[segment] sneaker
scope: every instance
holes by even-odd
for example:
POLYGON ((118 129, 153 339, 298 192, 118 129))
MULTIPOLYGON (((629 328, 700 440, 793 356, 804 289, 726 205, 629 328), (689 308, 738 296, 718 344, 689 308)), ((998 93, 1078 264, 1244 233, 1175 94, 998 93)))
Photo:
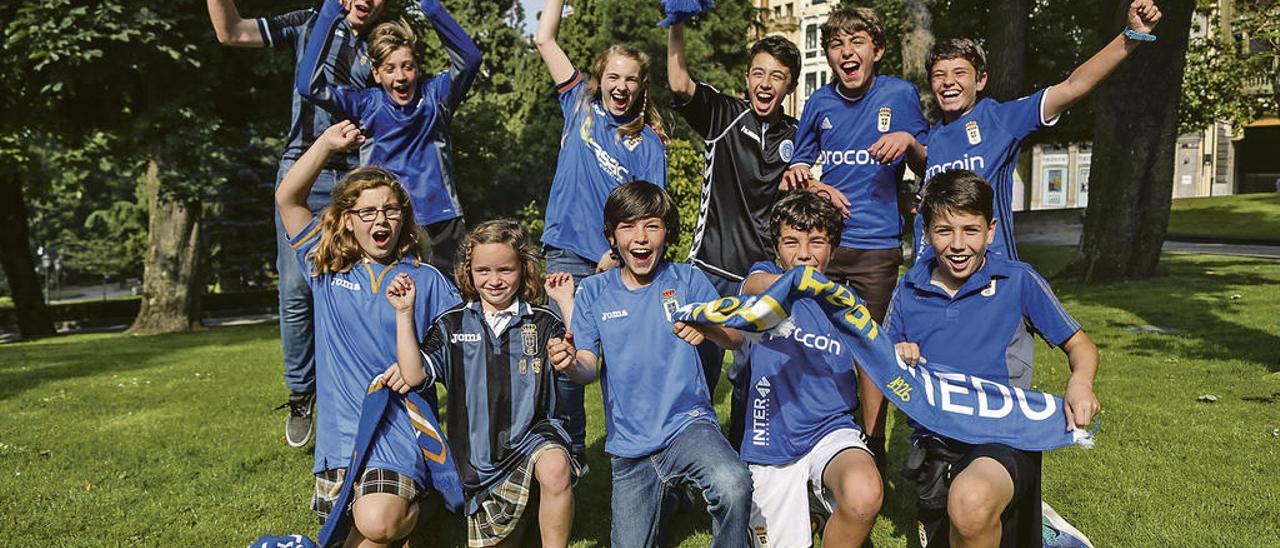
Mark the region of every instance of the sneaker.
POLYGON ((289 415, 286 420, 285 435, 287 443, 291 446, 297 448, 304 447, 311 439, 314 421, 315 393, 309 393, 303 394, 295 393, 290 395, 288 401, 275 409, 289 408, 289 415))

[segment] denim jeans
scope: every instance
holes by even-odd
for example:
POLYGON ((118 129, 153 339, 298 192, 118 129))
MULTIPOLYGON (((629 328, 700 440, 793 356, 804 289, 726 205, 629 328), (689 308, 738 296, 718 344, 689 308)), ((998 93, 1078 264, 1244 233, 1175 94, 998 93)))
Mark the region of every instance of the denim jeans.
MULTIPOLYGON (((294 393, 315 393, 315 381, 314 323, 311 291, 306 278, 310 274, 303 272, 294 250, 289 243, 277 207, 275 214, 277 252, 276 265, 278 275, 279 319, 284 360, 284 374, 286 387, 294 393)), ((344 174, 334 170, 325 168, 318 176, 307 199, 309 209, 317 215, 328 205, 336 182, 344 174)), ((292 159, 282 159, 279 165, 277 186, 294 162, 292 159)))
POLYGON ((611 544, 614 548, 645 548, 662 545, 664 523, 671 514, 681 491, 688 486, 701 490, 712 518, 713 548, 739 548, 750 546, 749 521, 752 504, 752 480, 747 467, 729 445, 715 422, 700 420, 689 425, 675 437, 667 447, 647 457, 636 458, 612 457, 612 519, 611 544))
MULTIPOLYGON (((557 397, 564 407, 568 416, 566 428, 571 440, 571 454, 582 462, 585 462, 585 454, 586 418, 584 404, 584 386, 574 382, 564 375, 556 373, 557 397)), ((580 286, 583 279, 596 273, 596 263, 585 259, 568 250, 548 246, 544 251, 547 274, 566 272, 572 276, 576 287, 580 286)), ((558 315, 563 315, 555 301, 548 301, 549 308, 558 315)))

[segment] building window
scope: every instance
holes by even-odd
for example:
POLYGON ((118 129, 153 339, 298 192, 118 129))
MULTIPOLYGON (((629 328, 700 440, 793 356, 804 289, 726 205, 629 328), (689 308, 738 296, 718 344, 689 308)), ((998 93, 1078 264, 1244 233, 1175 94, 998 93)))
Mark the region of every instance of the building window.
POLYGON ((811 24, 806 27, 805 38, 805 58, 815 58, 818 54, 818 26, 815 24, 811 24))
POLYGON ((1087 206, 1088 200, 1090 166, 1083 166, 1078 169, 1078 186, 1079 184, 1077 203, 1077 207, 1083 207, 1087 206))
POLYGON ((805 75, 805 97, 808 98, 817 90, 818 74, 813 72, 811 72, 805 75))

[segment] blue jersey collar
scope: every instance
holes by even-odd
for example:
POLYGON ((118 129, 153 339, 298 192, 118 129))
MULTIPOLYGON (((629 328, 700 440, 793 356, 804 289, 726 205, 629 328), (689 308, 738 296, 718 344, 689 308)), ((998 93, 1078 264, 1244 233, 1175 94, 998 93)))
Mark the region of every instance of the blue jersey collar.
POLYGON ((954 297, 949 296, 944 289, 932 284, 931 273, 937 265, 937 257, 931 257, 919 266, 911 268, 904 277, 907 285, 917 292, 932 293, 951 299, 960 299, 971 293, 983 291, 990 283, 993 278, 1010 278, 1010 264, 1000 256, 987 252, 983 267, 969 278, 956 293, 954 297))

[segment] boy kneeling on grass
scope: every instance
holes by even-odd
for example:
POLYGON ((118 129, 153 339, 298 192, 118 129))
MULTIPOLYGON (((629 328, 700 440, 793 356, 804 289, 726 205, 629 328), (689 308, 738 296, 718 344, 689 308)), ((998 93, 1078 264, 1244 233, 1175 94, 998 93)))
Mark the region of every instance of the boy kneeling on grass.
POLYGON ((751 510, 751 479, 747 469, 721 433, 695 346, 707 339, 726 349, 741 346, 742 335, 735 330, 672 321, 682 303, 713 301, 720 296, 704 274, 690 265, 662 260, 668 238, 677 238, 679 218, 674 202, 663 189, 649 182, 635 181, 616 187, 604 206, 604 230, 614 256, 621 266, 584 279, 576 297, 569 322, 576 345, 576 363, 564 370, 574 382, 585 383, 595 379, 601 359, 605 364, 601 376, 607 433, 604 450, 612 457, 612 513, 610 545, 616 548, 635 548, 662 545, 662 524, 686 486, 702 490, 712 518, 713 547, 740 548, 748 545, 748 520, 751 510))
MULTIPOLYGON (((1043 278, 1030 266, 987 250, 996 235, 997 222, 993 215, 993 189, 984 179, 969 170, 951 170, 929 179, 920 207, 926 235, 935 255, 912 268, 897 284, 884 327, 906 364, 926 363, 928 356, 946 357, 946 364, 933 364, 940 373, 961 373, 1028 390, 1031 386, 1034 334, 1066 352, 1072 372, 1064 398, 1068 430, 1089 425, 1100 408, 1092 387, 1098 366, 1098 351, 1076 321, 1066 311, 1043 278)), ((1041 454, 998 444, 969 445, 931 432, 912 421, 914 446, 904 473, 916 480, 920 543, 925 546, 1040 546, 1042 529, 1040 491, 1041 454)))
MULTIPOLYGON (((849 343, 840 335, 824 310, 812 299, 801 299, 791 309, 789 334, 784 336, 776 329, 750 345, 744 376, 747 399, 733 404, 741 407, 747 423, 741 442, 741 454, 754 480, 752 528, 754 546, 787 548, 811 546, 813 534, 810 522, 810 491, 830 516, 821 534, 825 546, 860 546, 867 538, 883 501, 881 476, 852 413, 859 403, 857 379, 849 343)), ((761 294, 787 270, 806 265, 824 272, 840 240, 844 222, 838 209, 818 193, 794 192, 779 200, 770 214, 769 229, 782 269, 770 261, 753 264, 743 287, 743 294, 761 294)))

